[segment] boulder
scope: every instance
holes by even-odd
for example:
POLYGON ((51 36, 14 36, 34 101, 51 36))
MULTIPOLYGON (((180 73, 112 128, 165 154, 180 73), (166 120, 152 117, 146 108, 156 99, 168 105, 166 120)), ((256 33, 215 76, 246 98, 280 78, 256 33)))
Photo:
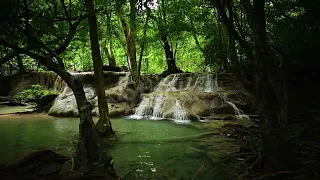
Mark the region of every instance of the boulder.
MULTIPOLYGON (((128 115, 132 114, 134 111, 134 107, 136 104, 137 94, 135 90, 134 91, 135 86, 130 77, 129 73, 119 72, 104 72, 105 80, 105 88, 106 100, 108 103, 109 113, 110 117, 114 117, 128 115)), ((53 116, 63 116, 67 117, 69 116, 73 117, 79 115, 77 108, 77 104, 72 91, 67 85, 58 96, 53 103, 53 104, 48 113, 53 116)), ((74 73, 73 75, 77 77, 82 79, 85 95, 87 99, 92 106, 92 115, 97 116, 99 115, 98 104, 98 98, 96 92, 94 81, 94 74, 89 72, 87 73, 74 73)), ((142 85, 141 87, 142 91, 150 92, 156 86, 160 80, 159 76, 151 75, 142 75, 142 85)))

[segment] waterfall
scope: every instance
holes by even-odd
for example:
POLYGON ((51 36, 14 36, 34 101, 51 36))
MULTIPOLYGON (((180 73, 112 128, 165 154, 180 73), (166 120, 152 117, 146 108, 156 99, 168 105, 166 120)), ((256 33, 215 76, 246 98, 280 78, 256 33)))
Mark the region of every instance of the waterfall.
POLYGON ((190 89, 192 81, 192 77, 187 77, 188 84, 187 82, 186 87, 182 90, 186 91, 190 89))
POLYGON ((161 112, 161 111, 164 106, 165 101, 166 97, 165 95, 158 95, 157 97, 156 95, 155 102, 153 113, 151 118, 149 119, 159 120, 157 119, 162 119, 161 112))
POLYGON ((153 109, 152 108, 152 102, 149 98, 145 98, 145 96, 136 110, 134 115, 129 116, 129 118, 136 119, 141 119, 145 116, 147 116, 151 114, 152 114, 153 109))
POLYGON ((190 118, 194 118, 195 114, 189 109, 189 105, 187 106, 183 103, 189 102, 190 104, 190 100, 186 99, 194 93, 197 95, 197 93, 201 93, 203 97, 213 98, 212 102, 208 104, 208 108, 212 107, 211 116, 218 112, 214 112, 215 108, 225 106, 231 105, 234 110, 237 119, 248 118, 248 116, 244 114, 242 110, 238 109, 235 105, 227 100, 227 96, 223 93, 221 88, 218 85, 218 74, 172 74, 161 80, 153 92, 143 99, 137 108, 134 115, 129 116, 129 118, 136 119, 141 119, 143 118, 155 120, 168 119, 172 120, 177 123, 186 123, 190 122, 190 118), (181 93, 183 98, 179 99, 181 93), (186 94, 185 91, 189 91, 186 94))
POLYGON ((188 119, 188 118, 185 108, 183 107, 178 99, 175 99, 176 102, 174 107, 173 108, 173 113, 174 111, 173 116, 174 122, 179 123, 188 123, 191 121, 189 120, 188 119))
POLYGON ((176 98, 175 99, 175 104, 168 112, 166 116, 166 118, 168 118, 172 119, 175 123, 180 123, 178 124, 184 123, 188 123, 191 121, 188 118, 186 109, 182 106, 181 102, 176 98))
MULTIPOLYGON (((209 74, 207 74, 205 79, 205 83, 204 90, 202 91, 207 92, 214 92, 214 86, 212 76, 209 74)), ((216 83, 215 81, 214 83, 216 83)))
POLYGON ((176 83, 178 79, 179 78, 177 74, 174 74, 174 76, 170 81, 169 77, 171 76, 168 76, 164 79, 160 81, 160 82, 156 88, 155 92, 156 91, 177 91, 176 87, 175 86, 176 83))
POLYGON ((244 113, 244 112, 238 108, 236 106, 234 103, 227 101, 225 102, 230 105, 231 105, 235 112, 235 115, 237 119, 251 119, 245 114, 244 113))

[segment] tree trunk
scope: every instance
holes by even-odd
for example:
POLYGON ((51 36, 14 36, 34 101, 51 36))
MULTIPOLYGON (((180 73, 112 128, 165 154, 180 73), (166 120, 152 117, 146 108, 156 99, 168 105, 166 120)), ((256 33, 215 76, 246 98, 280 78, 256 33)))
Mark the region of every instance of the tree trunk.
POLYGON ((82 165, 88 164, 90 166, 99 160, 100 150, 99 138, 97 130, 92 119, 91 110, 91 105, 87 100, 83 89, 82 82, 74 77, 64 69, 60 66, 53 62, 49 56, 45 57, 40 56, 32 53, 24 52, 24 54, 28 55, 33 58, 37 60, 42 64, 59 75, 73 91, 77 104, 80 118, 79 129, 79 137, 77 149, 77 158, 82 165))
POLYGON ((255 52, 256 78, 255 82, 257 103, 260 117, 262 142, 265 155, 265 164, 270 171, 276 171, 285 170, 289 163, 287 160, 288 154, 288 148, 284 140, 284 135, 279 122, 286 122, 287 116, 287 109, 285 104, 287 104, 286 94, 282 93, 287 91, 280 85, 283 83, 279 74, 279 68, 276 64, 274 57, 272 57, 269 51, 269 46, 266 39, 266 24, 264 7, 265 5, 265 0, 254 0, 253 17, 254 20, 253 25, 253 31, 255 39, 255 52))
POLYGON ((108 50, 107 43, 108 43, 107 40, 104 47, 104 51, 106 55, 108 60, 109 66, 114 67, 116 66, 116 62, 113 51, 113 43, 111 38, 109 44, 110 44, 110 48, 108 50))
POLYGON ((19 71, 19 73, 22 74, 25 72, 24 66, 20 55, 17 56, 17 60, 19 71))
POLYGON ((254 59, 253 50, 253 49, 249 43, 242 37, 240 35, 236 30, 232 21, 228 17, 226 13, 224 4, 220 1, 216 1, 215 0, 217 9, 221 17, 222 22, 225 24, 229 34, 233 36, 237 40, 240 45, 244 50, 248 60, 250 64, 253 64, 254 59))
POLYGON ((135 31, 135 27, 136 7, 136 0, 130 0, 130 18, 131 24, 130 28, 125 18, 124 13, 122 8, 119 9, 119 14, 122 25, 126 39, 127 47, 127 51, 129 59, 129 63, 131 74, 135 83, 135 87, 138 94, 139 92, 140 81, 137 64, 136 57, 136 48, 135 31))
MULTIPOLYGON (((232 71, 239 77, 242 78, 241 68, 239 62, 236 50, 235 43, 235 39, 233 35, 230 31, 227 31, 228 33, 229 48, 228 46, 229 57, 231 64, 232 71)), ((229 17, 230 21, 232 21, 234 20, 233 11, 233 7, 234 5, 233 0, 229 0, 227 5, 228 7, 229 17)))
POLYGON ((174 56, 173 50, 172 50, 168 41, 168 39, 165 32, 162 32, 161 36, 161 40, 162 40, 164 44, 163 48, 164 46, 165 56, 166 56, 167 68, 166 74, 168 75, 174 73, 178 73, 179 71, 179 70, 176 65, 176 62, 174 56))
POLYGON ((69 86, 72 90, 76 99, 77 104, 80 118, 79 131, 79 137, 77 151, 78 149, 78 158, 80 161, 82 165, 87 164, 92 167, 94 163, 99 161, 100 150, 99 141, 99 137, 96 128, 92 119, 91 111, 91 107, 90 103, 86 100, 85 95, 82 84, 80 81, 72 77, 71 83, 69 83, 69 86))
POLYGON ((141 44, 141 48, 139 60, 138 68, 139 78, 141 74, 141 69, 143 56, 146 44, 147 35, 147 31, 148 23, 151 11, 149 7, 147 5, 147 0, 145 3, 145 6, 147 10, 147 15, 146 20, 144 25, 143 38, 141 44))
POLYGON ((110 136, 114 135, 110 120, 108 116, 108 105, 106 99, 104 85, 104 74, 102 68, 102 63, 101 59, 99 43, 98 38, 98 32, 95 12, 94 11, 94 7, 93 0, 86 0, 85 2, 87 10, 89 14, 88 18, 90 33, 91 48, 94 70, 96 87, 97 97, 98 95, 99 116, 99 120, 97 124, 97 127, 101 136, 110 136))
POLYGON ((111 36, 110 43, 110 49, 109 47, 110 51, 109 66, 114 67, 116 66, 116 60, 114 54, 113 42, 113 38, 111 36))

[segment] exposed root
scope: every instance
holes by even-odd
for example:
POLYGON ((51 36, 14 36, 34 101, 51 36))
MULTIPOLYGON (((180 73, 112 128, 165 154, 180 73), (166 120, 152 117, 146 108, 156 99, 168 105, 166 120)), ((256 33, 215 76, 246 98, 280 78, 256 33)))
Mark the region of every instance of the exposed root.
POLYGON ((203 164, 196 173, 193 177, 192 180, 194 180, 202 169, 204 168, 204 164, 203 164))

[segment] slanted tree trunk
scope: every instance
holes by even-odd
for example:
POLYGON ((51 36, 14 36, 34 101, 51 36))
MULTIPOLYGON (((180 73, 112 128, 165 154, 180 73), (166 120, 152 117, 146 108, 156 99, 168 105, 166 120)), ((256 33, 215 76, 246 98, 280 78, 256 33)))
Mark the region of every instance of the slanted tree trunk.
POLYGON ((91 110, 92 107, 85 97, 85 94, 83 89, 82 82, 78 80, 71 76, 69 84, 69 86, 72 90, 76 99, 77 104, 80 118, 79 131, 79 137, 77 151, 78 149, 78 159, 80 160, 81 164, 88 164, 89 166, 93 166, 93 164, 99 161, 100 152, 99 137, 97 131, 97 130, 92 119, 91 110))
MULTIPOLYGON (((235 39, 243 49, 248 60, 249 64, 254 64, 254 59, 253 48, 252 48, 250 43, 245 40, 236 30, 232 20, 231 17, 228 17, 225 9, 226 5, 228 5, 229 9, 229 13, 232 13, 232 10, 230 9, 230 0, 227 1, 215 1, 215 4, 221 18, 221 20, 224 24, 225 25, 228 32, 228 36, 235 39), (229 4, 225 4, 225 2, 228 2, 229 4)), ((235 72, 236 75, 242 75, 237 77, 244 85, 249 91, 253 92, 255 91, 253 85, 253 83, 248 80, 241 72, 237 73, 235 72)), ((231 41, 231 46, 229 46, 229 49, 232 45, 233 46, 231 41)), ((236 56, 232 56, 233 58, 236 56)), ((233 67, 233 71, 235 70, 233 67)))
POLYGON ((97 97, 98 95, 99 116, 99 120, 97 124, 97 127, 101 136, 110 136, 114 135, 110 120, 108 116, 108 105, 106 99, 104 85, 104 74, 102 68, 102 63, 101 59, 99 43, 98 38, 98 32, 95 12, 94 11, 94 7, 93 0, 85 0, 86 7, 89 14, 88 18, 90 33, 91 48, 94 70, 96 87, 97 97))
POLYGON ((131 23, 130 24, 130 28, 129 26, 126 19, 122 8, 119 9, 119 13, 120 19, 124 32, 126 38, 127 52, 129 58, 129 62, 130 70, 132 76, 135 83, 135 87, 138 94, 139 92, 140 81, 137 64, 136 57, 136 44, 135 33, 136 9, 136 0, 130 0, 130 19, 131 23))
POLYGON ((287 160, 288 154, 288 148, 284 140, 283 130, 281 128, 280 123, 287 122, 287 107, 286 90, 284 84, 285 81, 281 78, 279 66, 277 65, 276 60, 270 53, 270 48, 267 42, 265 10, 264 8, 265 4, 265 0, 254 0, 253 13, 253 30, 255 42, 255 57, 256 73, 255 78, 256 95, 261 125, 261 130, 262 142, 265 155, 265 162, 270 171, 276 171, 285 170, 289 163, 287 160))
MULTIPOLYGON (((49 56, 44 57, 31 52, 26 52, 28 51, 22 52, 21 53, 25 54, 35 59, 40 63, 48 68, 48 70, 51 70, 58 74, 66 84, 70 87, 74 94, 76 100, 80 118, 79 129, 79 138, 77 148, 77 158, 82 165, 88 164, 87 165, 91 166, 99 160, 100 150, 99 136, 98 135, 97 130, 92 119, 91 110, 92 108, 90 104, 86 99, 81 80, 74 77, 68 72, 59 65, 53 62, 49 56)), ((16 51, 22 50, 17 48, 16 51)))
POLYGON ((165 32, 161 32, 161 39, 164 45, 163 45, 165 53, 167 65, 167 69, 166 74, 168 75, 174 73, 178 73, 179 71, 179 70, 176 65, 176 59, 175 61, 173 50, 171 48, 170 44, 169 44, 167 36, 165 32))
POLYGON ((147 10, 147 15, 146 20, 144 26, 143 34, 143 38, 141 44, 141 49, 139 59, 138 70, 139 76, 140 78, 141 73, 141 69, 143 56, 146 44, 147 35, 147 31, 148 23, 151 12, 150 8, 147 6, 147 2, 146 0, 144 5, 147 10))

